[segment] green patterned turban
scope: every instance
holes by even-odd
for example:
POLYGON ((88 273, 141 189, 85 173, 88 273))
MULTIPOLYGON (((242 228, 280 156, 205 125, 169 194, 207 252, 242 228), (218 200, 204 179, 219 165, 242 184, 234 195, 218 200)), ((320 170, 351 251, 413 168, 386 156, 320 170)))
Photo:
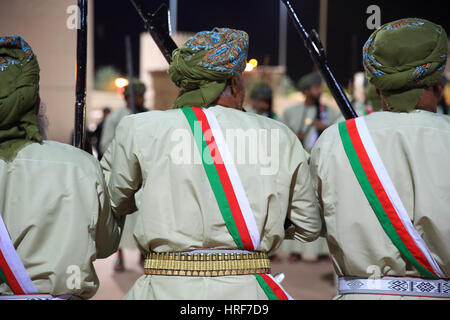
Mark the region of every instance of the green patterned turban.
POLYGON ((367 76, 371 83, 381 91, 388 104, 390 110, 396 112, 409 112, 414 110, 422 95, 425 87, 432 86, 439 83, 446 65, 448 49, 447 34, 442 27, 426 20, 414 18, 408 18, 386 24, 372 34, 363 48, 363 61, 367 76))
POLYGON ((40 71, 37 59, 29 45, 19 36, 9 36, 0 38, 0 159, 7 161, 13 160, 19 151, 28 144, 35 142, 41 142, 42 138, 39 133, 35 111, 35 107, 39 88, 39 75, 40 71))
POLYGON ((169 74, 172 80, 181 90, 180 95, 174 103, 174 108, 180 108, 188 106, 201 107, 208 107, 218 98, 226 87, 228 80, 244 71, 247 63, 247 58, 249 38, 246 32, 225 28, 216 28, 211 31, 204 31, 199 33, 189 40, 180 48, 173 52, 173 60, 169 69, 169 74))
POLYGON ((252 99, 266 101, 271 101, 273 97, 273 93, 271 88, 270 85, 264 82, 258 82, 254 84, 253 84, 251 88, 250 89, 250 98, 252 99))

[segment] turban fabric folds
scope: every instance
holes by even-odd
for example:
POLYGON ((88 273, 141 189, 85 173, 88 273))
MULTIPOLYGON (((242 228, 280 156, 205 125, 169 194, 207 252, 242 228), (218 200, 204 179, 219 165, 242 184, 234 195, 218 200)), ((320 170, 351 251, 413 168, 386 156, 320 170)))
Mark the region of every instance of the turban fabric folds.
POLYGON ((363 48, 363 61, 367 76, 370 82, 381 91, 388 104, 390 110, 396 112, 409 112, 413 110, 419 101, 426 87, 435 85, 440 82, 447 61, 448 45, 447 34, 442 27, 426 20, 414 18, 408 18, 386 24, 372 34, 363 48))
POLYGON ((7 36, 0 38, 0 159, 7 161, 13 160, 19 151, 28 144, 35 142, 41 142, 42 138, 39 133, 35 111, 39 87, 39 75, 40 71, 37 59, 29 45, 19 36, 7 36))
POLYGON ((213 103, 221 94, 225 88, 228 80, 244 71, 247 63, 247 58, 249 38, 246 32, 227 28, 216 28, 211 31, 204 31, 199 33, 189 40, 181 47, 173 52, 173 60, 169 69, 169 74, 172 80, 181 90, 180 95, 174 103, 174 108, 181 108, 186 106, 203 107, 207 107, 213 103))

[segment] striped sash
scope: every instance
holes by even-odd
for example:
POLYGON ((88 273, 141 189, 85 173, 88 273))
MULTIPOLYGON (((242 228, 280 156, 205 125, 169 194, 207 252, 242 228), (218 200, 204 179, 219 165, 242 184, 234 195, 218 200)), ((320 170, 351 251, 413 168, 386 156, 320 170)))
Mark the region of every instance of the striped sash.
POLYGON ((426 278, 445 278, 445 276, 437 263, 431 254, 426 244, 414 227, 382 161, 379 155, 366 124, 365 119, 363 117, 340 123, 339 128, 340 135, 344 148, 357 179, 366 197, 384 230, 394 244, 405 258, 426 278))
POLYGON ((0 217, 0 278, 8 283, 9 286, 15 295, 24 295, 37 294, 38 292, 37 288, 35 287, 28 274, 14 247, 2 218, 0 217))
MULTIPOLYGON (((260 235, 257 227, 255 218, 251 208, 240 178, 222 131, 215 116, 210 110, 192 107, 187 107, 182 109, 191 129, 203 163, 208 179, 226 226, 238 248, 242 250, 254 251, 258 251, 260 246, 260 235)), ((280 294, 284 291, 274 279, 267 275, 256 275, 257 279, 264 291, 270 299, 275 298, 282 300, 290 297, 286 294, 280 294)))

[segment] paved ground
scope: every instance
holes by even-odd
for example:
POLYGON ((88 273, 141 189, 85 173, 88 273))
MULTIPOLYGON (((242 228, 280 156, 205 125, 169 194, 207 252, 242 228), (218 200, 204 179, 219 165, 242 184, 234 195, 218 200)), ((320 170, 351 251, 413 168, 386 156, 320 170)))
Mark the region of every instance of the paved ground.
MULTIPOLYGON (((333 269, 330 261, 323 261, 315 263, 307 262, 288 263, 283 258, 283 262, 272 264, 272 274, 283 272, 285 275, 283 286, 294 299, 305 300, 327 300, 332 298, 335 294, 335 290, 333 282, 333 269)), ((100 288, 93 300, 118 300, 122 299, 135 282, 142 274, 142 270, 139 264, 139 252, 132 250, 125 250, 124 252, 126 271, 122 273, 113 273, 113 267, 115 259, 115 255, 105 260, 99 260, 94 263, 96 269, 100 280, 100 288)), ((281 258, 286 257, 284 253, 280 253, 281 258)))

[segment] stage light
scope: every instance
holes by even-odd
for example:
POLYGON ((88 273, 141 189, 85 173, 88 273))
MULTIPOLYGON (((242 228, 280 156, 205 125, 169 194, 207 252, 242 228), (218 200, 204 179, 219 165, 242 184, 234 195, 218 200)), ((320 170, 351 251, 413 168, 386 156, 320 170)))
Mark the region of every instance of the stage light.
POLYGON ((116 78, 114 82, 116 87, 119 88, 123 88, 127 86, 128 86, 129 82, 127 79, 123 78, 116 78))

